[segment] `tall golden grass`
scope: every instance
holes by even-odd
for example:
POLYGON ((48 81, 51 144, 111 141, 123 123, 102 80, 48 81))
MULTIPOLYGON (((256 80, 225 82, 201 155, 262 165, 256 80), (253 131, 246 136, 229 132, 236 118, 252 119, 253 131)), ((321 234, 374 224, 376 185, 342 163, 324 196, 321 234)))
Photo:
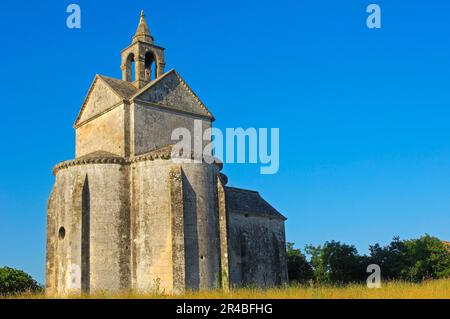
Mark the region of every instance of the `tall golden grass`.
MULTIPOLYGON (((388 282, 383 284, 381 288, 377 289, 369 289, 364 285, 357 284, 340 287, 326 286, 319 287, 289 286, 279 288, 267 289, 233 289, 226 292, 221 290, 205 291, 190 291, 180 295, 169 295, 162 292, 143 295, 131 292, 121 293, 108 293, 96 292, 95 294, 87 296, 72 296, 69 298, 110 299, 215 299, 450 299, 450 279, 445 279, 441 280, 427 281, 418 284, 402 282, 388 282)), ((10 298, 39 299, 50 298, 44 294, 22 294, 22 295, 7 297, 10 298)))

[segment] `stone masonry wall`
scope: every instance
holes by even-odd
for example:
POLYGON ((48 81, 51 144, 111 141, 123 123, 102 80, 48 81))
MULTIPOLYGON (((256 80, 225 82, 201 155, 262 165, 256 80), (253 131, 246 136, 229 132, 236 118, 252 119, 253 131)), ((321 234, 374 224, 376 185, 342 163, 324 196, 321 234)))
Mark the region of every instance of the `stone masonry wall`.
POLYGON ((287 280, 287 267, 285 241, 284 221, 282 220, 230 212, 229 213, 229 245, 230 281, 232 286, 251 286, 268 287, 284 284, 287 280))
POLYGON ((169 180, 170 166, 168 161, 159 160, 157 161, 143 161, 132 165, 132 211, 131 215, 132 233, 132 278, 133 285, 137 290, 142 292, 160 289, 171 292, 173 288, 172 240, 170 208, 170 189, 169 180))
POLYGON ((64 295, 84 289, 92 291, 99 290, 121 290, 129 287, 130 269, 129 251, 130 247, 128 215, 129 199, 127 167, 119 164, 90 164, 69 167, 57 173, 55 185, 50 198, 47 225, 47 281, 48 293, 54 293, 64 295), (83 220, 88 220, 89 224, 83 226, 83 220))
POLYGON ((126 141, 125 136, 125 106, 122 104, 114 109, 84 124, 76 129, 76 157, 78 158, 93 152, 102 151, 111 153, 120 156, 125 156, 125 145, 126 141))
POLYGON ((216 286, 220 280, 220 254, 218 222, 218 215, 216 205, 216 191, 211 186, 217 176, 218 171, 215 166, 206 164, 175 164, 171 161, 161 160, 155 160, 136 163, 132 165, 132 225, 133 253, 132 257, 133 269, 133 282, 138 290, 143 291, 161 289, 167 292, 180 291, 185 288, 198 289, 210 289, 216 286))
POLYGON ((220 263, 219 215, 217 207, 217 194, 216 185, 218 170, 215 165, 191 163, 193 164, 182 164, 184 214, 185 255, 186 275, 186 289, 208 289, 219 288, 221 284, 220 263))
MULTIPOLYGON (((287 282, 284 220, 281 215, 273 214, 262 216, 260 211, 246 213, 230 210, 232 202, 228 203, 228 196, 219 174, 220 168, 215 165, 174 161, 167 158, 137 159, 130 162, 123 158, 82 158, 75 161, 65 162, 55 168, 56 180, 48 205, 47 234, 47 293, 51 295, 67 295, 73 292, 102 290, 125 291, 133 288, 140 292, 153 292, 179 293, 187 289, 209 289, 232 286, 272 286, 287 282)), ((256 196, 254 191, 241 193, 256 196)))
MULTIPOLYGON (((211 122, 201 118, 186 114, 175 113, 175 112, 165 109, 134 103, 132 119, 134 122, 134 128, 132 133, 134 137, 134 154, 139 155, 170 144, 174 144, 177 142, 171 140, 171 132, 177 128, 187 128, 191 133, 192 140, 194 137, 194 120, 200 120, 202 124, 201 128, 202 132, 211 126, 211 122)), ((200 145, 206 145, 207 141, 200 141, 200 145)))

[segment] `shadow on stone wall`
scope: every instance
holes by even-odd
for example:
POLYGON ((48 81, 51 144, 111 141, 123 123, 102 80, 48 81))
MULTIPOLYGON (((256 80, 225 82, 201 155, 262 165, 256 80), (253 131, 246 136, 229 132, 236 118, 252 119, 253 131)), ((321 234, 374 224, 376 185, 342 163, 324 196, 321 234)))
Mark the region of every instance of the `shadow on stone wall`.
POLYGON ((81 288, 83 292, 89 292, 90 286, 90 227, 90 196, 89 183, 88 176, 86 175, 83 187, 82 196, 82 220, 81 231, 82 235, 81 245, 82 243, 81 252, 81 288))
POLYGON ((200 286, 200 276, 199 253, 198 235, 197 214, 197 195, 183 172, 182 173, 183 192, 184 210, 184 225, 185 257, 185 281, 186 289, 198 290, 200 286))

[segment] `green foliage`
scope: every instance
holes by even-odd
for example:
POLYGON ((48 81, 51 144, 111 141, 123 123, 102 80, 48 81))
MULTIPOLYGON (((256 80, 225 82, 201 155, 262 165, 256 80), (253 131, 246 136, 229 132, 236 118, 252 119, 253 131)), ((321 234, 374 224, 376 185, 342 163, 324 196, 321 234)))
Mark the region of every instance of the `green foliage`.
POLYGON ((0 268, 0 295, 11 295, 26 292, 38 292, 42 290, 42 287, 29 275, 23 271, 7 267, 3 267, 5 268, 0 268))
POLYGON ((393 241, 386 247, 382 247, 378 244, 369 247, 370 255, 368 258, 368 264, 376 264, 380 266, 382 270, 382 275, 383 279, 388 280, 396 280, 401 279, 401 275, 407 265, 408 259, 408 251, 404 241, 400 241, 399 237, 394 237, 393 241))
POLYGON ((300 249, 294 249, 294 243, 287 243, 288 272, 289 280, 292 282, 300 283, 302 284, 307 282, 313 278, 313 271, 311 266, 307 260, 305 256, 300 249))
POLYGON ((418 239, 402 241, 396 236, 387 247, 382 247, 378 244, 370 247, 370 255, 367 259, 372 263, 380 265, 382 272, 382 278, 386 280, 403 280, 417 282, 424 280, 450 277, 450 250, 442 241, 435 237, 426 235, 418 239))
POLYGON ((309 262, 299 249, 295 249, 293 243, 288 243, 287 249, 289 278, 295 282, 305 283, 311 279, 318 284, 343 284, 363 282, 368 278, 367 267, 371 264, 380 265, 382 280, 396 280, 418 282, 430 279, 450 278, 450 247, 435 237, 426 235, 418 239, 405 240, 395 237, 389 245, 383 247, 378 244, 369 247, 369 256, 360 256, 354 246, 334 241, 327 242, 322 246, 307 246, 305 250, 307 255, 311 257, 309 262))
POLYGON ((437 238, 427 235, 426 235, 418 239, 405 241, 405 245, 407 250, 407 267, 402 272, 403 279, 414 281, 419 281, 429 279, 444 278, 450 276, 450 252, 447 246, 446 246, 437 238))
POLYGON ((344 244, 334 241, 330 242, 326 242, 323 246, 307 246, 306 249, 307 254, 311 256, 311 265, 314 271, 314 279, 317 284, 344 284, 354 282, 362 282, 367 276, 366 274, 365 257, 360 256, 354 246, 344 244))

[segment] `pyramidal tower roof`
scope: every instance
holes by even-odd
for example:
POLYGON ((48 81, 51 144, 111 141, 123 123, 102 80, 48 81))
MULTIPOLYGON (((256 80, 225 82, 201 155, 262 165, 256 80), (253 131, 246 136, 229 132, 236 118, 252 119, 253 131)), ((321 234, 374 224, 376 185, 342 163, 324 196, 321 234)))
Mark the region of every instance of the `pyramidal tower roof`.
POLYGON ((136 41, 141 41, 149 43, 153 43, 153 38, 150 33, 146 20, 144 10, 141 11, 141 12, 139 24, 136 32, 133 38, 133 42, 136 41))

